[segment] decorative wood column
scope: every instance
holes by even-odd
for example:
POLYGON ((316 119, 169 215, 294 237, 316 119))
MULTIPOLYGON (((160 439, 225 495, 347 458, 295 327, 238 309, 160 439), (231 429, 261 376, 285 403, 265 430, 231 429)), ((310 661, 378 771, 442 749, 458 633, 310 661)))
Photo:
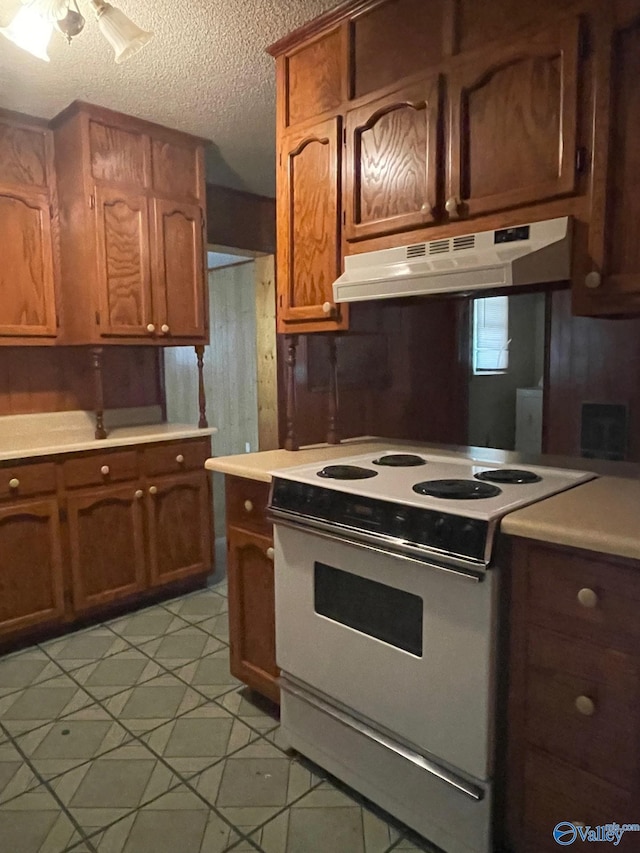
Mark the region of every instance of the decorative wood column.
POLYGON ((285 450, 295 451, 299 449, 295 428, 296 414, 296 381, 295 377, 296 355, 298 340, 298 335, 287 335, 287 357, 286 361, 287 373, 286 423, 285 450))
POLYGON ((94 378, 94 404, 96 420, 95 438, 100 440, 108 438, 104 425, 104 399, 103 376, 102 363, 103 347, 93 347, 91 351, 92 366, 94 378))
POLYGON ((337 366, 337 355, 336 334, 330 334, 328 339, 329 351, 329 388, 328 411, 328 420, 327 443, 332 445, 336 445, 340 443, 340 439, 338 427, 338 389, 337 366))
POLYGON ((206 415, 206 396, 203 371, 204 353, 205 345, 196 345, 195 350, 197 359, 198 373, 198 389, 199 411, 199 418, 198 427, 202 429, 208 427, 208 421, 206 415))

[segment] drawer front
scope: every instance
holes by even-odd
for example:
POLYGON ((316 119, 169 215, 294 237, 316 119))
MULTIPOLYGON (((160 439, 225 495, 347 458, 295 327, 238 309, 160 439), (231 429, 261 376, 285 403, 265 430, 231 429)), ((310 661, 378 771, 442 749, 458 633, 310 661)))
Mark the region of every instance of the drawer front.
MULTIPOLYGON (((526 757, 524 814, 524 845, 518 845, 517 850, 523 849, 528 853, 551 853, 562 849, 553 838, 553 829, 558 823, 569 822, 594 827, 614 822, 621 824, 638 822, 637 803, 632 795, 598 778, 532 750, 526 757)), ((623 834, 620 845, 607 844, 599 845, 577 840, 569 849, 588 850, 601 847, 627 853, 637 852, 640 835, 637 831, 623 834)))
POLYGON ((203 469, 205 460, 211 456, 210 442, 208 439, 189 442, 177 442, 169 444, 145 448, 143 452, 143 465, 146 475, 176 474, 185 471, 203 469))
POLYGON ((592 559, 542 547, 533 547, 529 549, 528 572, 528 621, 603 645, 625 645, 640 649, 640 620, 637 615, 640 610, 640 571, 600 559, 592 559))
POLYGON ((269 483, 231 476, 226 476, 226 510, 227 524, 237 526, 271 535, 272 527, 266 516, 266 509, 268 502, 270 487, 269 483))
POLYGON ((635 784, 640 758, 638 748, 640 737, 637 709, 640 698, 638 673, 633 658, 623 653, 584 644, 536 629, 529 635, 525 735, 526 741, 621 788, 629 789, 635 784))
POLYGON ((66 461, 63 465, 63 476, 65 487, 70 488, 76 488, 97 485, 105 485, 122 481, 138 479, 139 473, 138 460, 136 450, 111 453, 102 453, 66 461))
POLYGON ((56 471, 54 462, 45 462, 26 465, 22 464, 3 466, 0 470, 0 500, 15 498, 22 498, 35 495, 52 493, 56 491, 56 471))

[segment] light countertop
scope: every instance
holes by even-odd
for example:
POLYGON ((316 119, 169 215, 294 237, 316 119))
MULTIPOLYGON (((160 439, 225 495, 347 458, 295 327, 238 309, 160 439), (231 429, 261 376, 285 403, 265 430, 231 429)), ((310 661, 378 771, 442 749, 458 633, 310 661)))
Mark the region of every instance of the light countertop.
POLYGON ((502 532, 516 536, 640 560, 640 466, 635 464, 602 462, 594 460, 551 456, 535 457, 504 451, 483 448, 448 446, 370 437, 347 440, 336 446, 316 445, 293 452, 282 449, 208 459, 204 466, 209 470, 270 483, 272 471, 306 464, 327 462, 346 457, 398 446, 418 452, 459 453, 485 461, 506 462, 522 465, 535 464, 595 471, 599 478, 506 515, 500 524, 502 532))
POLYGON ((105 413, 105 423, 109 437, 101 441, 94 438, 95 425, 94 416, 86 412, 71 412, 0 417, 0 462, 91 450, 98 450, 131 445, 209 436, 216 432, 215 428, 200 429, 191 425, 159 422, 159 411, 154 408, 122 410, 105 413))

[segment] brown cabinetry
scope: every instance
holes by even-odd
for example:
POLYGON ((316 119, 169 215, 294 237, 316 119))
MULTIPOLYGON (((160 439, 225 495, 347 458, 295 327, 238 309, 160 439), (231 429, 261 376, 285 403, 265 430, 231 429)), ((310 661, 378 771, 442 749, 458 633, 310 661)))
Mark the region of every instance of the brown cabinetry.
POLYGON ((581 20, 576 19, 536 32, 532 37, 498 46, 466 61, 462 56, 448 76, 449 128, 446 194, 446 212, 451 219, 490 213, 546 201, 552 198, 573 193, 576 187, 576 148, 581 20))
POLYGON ((53 138, 45 123, 16 114, 0 111, 0 233, 2 237, 2 260, 0 272, 0 343, 36 343, 41 345, 52 341, 57 333, 56 298, 56 275, 54 225, 55 180, 53 170, 53 138))
POLYGON ((345 205, 345 238, 351 241, 402 231, 409 231, 431 224, 437 217, 438 134, 440 115, 440 94, 439 79, 436 75, 374 100, 349 111, 346 116, 345 205))
POLYGON ((10 463, 0 467, 0 638, 33 627, 56 624, 64 615, 63 573, 61 531, 56 494, 55 466, 51 463, 16 464, 10 463))
POLYGON ((637 83, 640 70, 640 1, 631 0, 625 3, 603 5, 596 30, 595 51, 597 74, 592 205, 589 235, 589 262, 575 283, 573 305, 576 313, 588 315, 640 314, 640 242, 637 237, 636 224, 640 215, 640 148, 637 143, 638 129, 640 125, 640 91, 637 83))
POLYGON ((229 476, 226 479, 228 580, 231 672, 237 678, 275 702, 279 702, 278 671, 275 655, 275 613, 273 559, 273 532, 265 514, 270 484, 229 476))
POLYGON ((339 117, 331 119, 290 133, 282 141, 279 159, 279 198, 280 202, 278 244, 278 331, 303 332, 345 328, 347 313, 333 302, 332 284, 340 273, 341 123, 339 117))
MULTIPOLYGON (((559 821, 595 826, 612 822, 637 822, 632 813, 640 795, 640 637, 636 615, 640 600, 640 564, 517 539, 512 542, 508 735, 508 769, 506 787, 507 842, 510 850, 525 853, 558 849, 551 832, 559 821)), ((631 851, 638 848, 634 832, 625 835, 618 849, 631 851)))
POLYGON ((206 293, 204 270, 204 149, 205 141, 77 101, 54 120, 56 156, 62 226, 62 296, 66 310, 64 343, 98 343, 119 342, 173 344, 200 342, 207 340, 206 293))

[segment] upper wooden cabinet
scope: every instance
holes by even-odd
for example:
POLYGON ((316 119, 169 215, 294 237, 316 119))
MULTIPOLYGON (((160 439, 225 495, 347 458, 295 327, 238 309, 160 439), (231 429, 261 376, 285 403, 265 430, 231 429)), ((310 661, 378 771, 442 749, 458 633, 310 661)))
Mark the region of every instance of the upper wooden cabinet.
POLYGON ((573 306, 576 313, 590 315, 640 314, 640 241, 636 230, 640 216, 640 148, 637 137, 640 126, 640 89, 637 82, 640 74, 640 2, 630 0, 624 4, 617 4, 617 15, 611 4, 604 4, 596 31, 595 50, 598 80, 596 107, 593 184, 588 263, 575 280, 573 306))
POLYGON ((437 215, 438 134, 440 105, 439 76, 433 76, 393 93, 376 99, 348 112, 346 117, 345 206, 345 238, 350 241, 401 231, 408 231, 433 223, 437 215))
POLYGON ((208 340, 204 254, 205 193, 204 176, 204 151, 205 141, 100 108, 77 102, 54 120, 56 155, 62 228, 62 290, 64 310, 64 343, 105 343, 114 342, 176 344, 203 342, 208 340))
POLYGON ((347 314, 333 303, 332 284, 340 273, 340 215, 341 181, 340 158, 342 136, 340 118, 334 118, 291 133, 283 139, 279 157, 278 188, 279 215, 278 228, 278 330, 294 332, 323 331, 345 328, 347 314))
POLYGON ((541 202, 574 192, 576 187, 577 114, 581 23, 576 19, 539 31, 535 36, 492 49, 454 67, 448 77, 449 126, 446 212, 452 220, 541 202))
POLYGON ((0 271, 0 344, 33 342, 42 345, 57 335, 56 308, 56 278, 54 217, 55 183, 53 164, 53 138, 45 123, 16 114, 0 111, 0 232, 2 243, 0 271))

